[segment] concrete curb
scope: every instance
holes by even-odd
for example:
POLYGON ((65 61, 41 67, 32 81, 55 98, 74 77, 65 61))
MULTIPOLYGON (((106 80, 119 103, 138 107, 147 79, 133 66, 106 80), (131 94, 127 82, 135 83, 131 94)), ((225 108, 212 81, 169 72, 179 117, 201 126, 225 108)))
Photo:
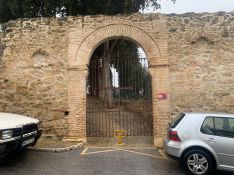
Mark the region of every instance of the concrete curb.
POLYGON ((38 148, 30 147, 27 149, 32 150, 38 152, 51 152, 58 153, 65 152, 73 150, 76 150, 83 147, 84 145, 83 141, 82 143, 78 143, 77 145, 73 145, 68 147, 60 148, 38 148))

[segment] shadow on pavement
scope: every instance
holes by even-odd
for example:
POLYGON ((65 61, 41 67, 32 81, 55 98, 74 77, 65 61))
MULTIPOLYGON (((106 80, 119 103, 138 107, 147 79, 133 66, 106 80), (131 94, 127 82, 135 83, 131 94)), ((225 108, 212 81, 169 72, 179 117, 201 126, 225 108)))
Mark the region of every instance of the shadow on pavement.
POLYGON ((13 152, 3 157, 0 157, 0 166, 1 168, 8 167, 14 167, 14 166, 19 164, 23 162, 25 162, 25 161, 27 158, 27 150, 21 150, 19 151, 13 152))
POLYGON ((229 172, 221 171, 217 171, 215 175, 233 175, 233 172, 229 172))

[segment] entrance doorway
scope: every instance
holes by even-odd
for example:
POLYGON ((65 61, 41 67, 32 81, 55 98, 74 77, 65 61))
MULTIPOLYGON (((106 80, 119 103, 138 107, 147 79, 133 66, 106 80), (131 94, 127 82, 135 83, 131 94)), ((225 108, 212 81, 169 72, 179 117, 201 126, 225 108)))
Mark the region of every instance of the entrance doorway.
POLYGON ((114 40, 108 40, 108 46, 105 46, 105 43, 98 47, 94 52, 89 64, 89 74, 87 80, 86 91, 87 95, 86 136, 88 137, 114 137, 115 131, 118 130, 124 130, 127 137, 134 136, 153 136, 153 125, 152 102, 152 94, 151 77, 148 68, 148 61, 143 50, 133 42, 127 40, 119 39, 118 41, 114 40), (105 47, 108 47, 107 52, 105 47))

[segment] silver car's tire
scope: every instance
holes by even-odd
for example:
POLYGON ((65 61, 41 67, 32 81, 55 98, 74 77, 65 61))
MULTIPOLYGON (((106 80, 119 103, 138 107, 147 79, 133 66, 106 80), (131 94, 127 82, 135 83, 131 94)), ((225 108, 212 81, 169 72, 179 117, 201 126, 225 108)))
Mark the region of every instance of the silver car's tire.
POLYGON ((211 174, 214 168, 214 163, 212 159, 208 153, 202 150, 189 150, 184 156, 182 162, 183 160, 183 164, 189 174, 194 175, 206 175, 211 174))

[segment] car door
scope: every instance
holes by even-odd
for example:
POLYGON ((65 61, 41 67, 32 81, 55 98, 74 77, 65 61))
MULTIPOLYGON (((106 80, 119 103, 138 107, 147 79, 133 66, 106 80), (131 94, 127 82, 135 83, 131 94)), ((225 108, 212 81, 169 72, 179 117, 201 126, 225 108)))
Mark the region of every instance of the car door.
POLYGON ((234 118, 220 117, 214 117, 215 136, 214 138, 215 140, 214 149, 217 150, 218 156, 219 156, 220 164, 226 166, 232 166, 234 169, 234 118))
POLYGON ((205 142, 215 151, 218 156, 219 160, 221 166, 226 167, 230 167, 234 168, 234 118, 223 117, 209 116, 207 117, 206 117, 201 127, 200 133, 201 139, 205 142))

